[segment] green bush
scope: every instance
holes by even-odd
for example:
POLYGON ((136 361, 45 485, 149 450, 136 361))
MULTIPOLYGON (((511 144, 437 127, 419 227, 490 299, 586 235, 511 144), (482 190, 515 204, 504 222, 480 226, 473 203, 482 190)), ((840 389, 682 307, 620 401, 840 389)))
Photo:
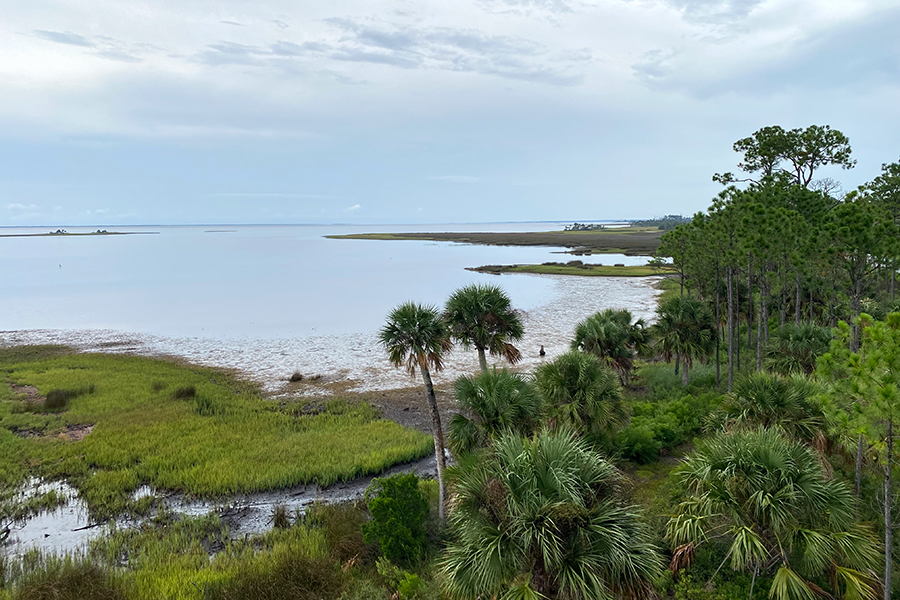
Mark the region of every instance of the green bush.
POLYGON ((408 566, 415 564, 421 559, 425 545, 426 533, 424 525, 429 509, 427 501, 419 486, 418 477, 411 473, 397 475, 387 478, 376 478, 366 491, 365 498, 372 520, 362 527, 366 543, 378 543, 384 557, 392 562, 408 566))
POLYGON ((366 521, 366 516, 364 511, 350 503, 343 504, 316 504, 307 514, 306 523, 323 531, 328 549, 331 556, 342 563, 355 558, 363 559, 369 556, 371 552, 363 537, 362 527, 366 521))
POLYGON ((617 439, 617 447, 624 457, 641 464, 646 464, 657 459, 661 450, 670 449, 689 441, 701 431, 708 416, 721 402, 721 396, 714 393, 707 393, 695 396, 687 395, 677 399, 659 402, 637 402, 633 404, 631 420, 628 427, 622 430, 617 439))
POLYGON ((78 557, 67 557, 43 556, 38 554, 27 558, 19 567, 21 571, 16 574, 15 581, 11 588, 10 600, 126 600, 128 595, 120 579, 109 571, 86 559, 78 557))
POLYGON ((339 597, 342 589, 342 573, 339 564, 329 557, 315 558, 299 555, 293 552, 285 551, 275 555, 272 560, 258 560, 241 564, 232 577, 225 581, 211 584, 205 589, 205 599, 210 600, 319 600, 339 597))

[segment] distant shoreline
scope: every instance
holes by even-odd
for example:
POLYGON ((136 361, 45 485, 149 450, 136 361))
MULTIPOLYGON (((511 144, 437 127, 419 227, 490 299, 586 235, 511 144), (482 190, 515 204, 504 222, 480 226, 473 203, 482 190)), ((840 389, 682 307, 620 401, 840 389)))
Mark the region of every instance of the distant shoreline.
POLYGON ((378 240, 401 241, 405 240, 438 241, 484 245, 518 246, 541 246, 570 248, 573 255, 614 253, 632 256, 641 256, 652 255, 658 248, 663 231, 649 227, 622 227, 601 230, 577 231, 521 232, 453 232, 431 233, 368 233, 333 235, 325 236, 330 239, 378 240))
POLYGON ((94 231, 96 232, 73 232, 57 233, 53 232, 41 233, 7 234, 0 234, 0 238, 27 237, 70 237, 93 236, 106 236, 160 234, 158 231, 136 232, 94 231))

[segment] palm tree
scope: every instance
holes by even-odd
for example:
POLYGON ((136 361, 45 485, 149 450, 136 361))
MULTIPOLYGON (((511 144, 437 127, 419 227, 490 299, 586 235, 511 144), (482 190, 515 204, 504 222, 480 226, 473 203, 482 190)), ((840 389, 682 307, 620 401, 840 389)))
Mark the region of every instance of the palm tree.
POLYGON ((657 311, 658 319, 653 328, 657 340, 656 347, 665 360, 669 361, 675 358, 680 358, 683 367, 682 374, 683 385, 688 386, 688 372, 694 358, 702 359, 708 357, 714 349, 717 336, 716 325, 709 309, 701 300, 687 296, 671 298, 661 303, 657 311))
POLYGON ((425 385, 426 397, 432 412, 432 425, 439 486, 439 519, 443 521, 445 492, 444 477, 445 461, 443 436, 441 421, 431 376, 431 369, 438 371, 443 369, 442 357, 452 346, 448 330, 436 307, 407 302, 398 306, 388 314, 387 322, 380 332, 380 340, 387 352, 391 363, 396 367, 405 366, 410 376, 414 376, 417 367, 420 371, 425 385))
POLYGON ((812 323, 787 323, 777 329, 773 339, 766 351, 766 366, 770 369, 783 375, 796 374, 811 374, 815 369, 817 357, 828 351, 831 338, 831 333, 829 329, 812 323))
POLYGON ((868 526, 855 522, 852 492, 843 482, 828 478, 815 454, 808 447, 783 437, 779 431, 760 429, 733 433, 720 433, 698 445, 696 452, 681 467, 680 476, 687 496, 669 522, 666 535, 673 547, 672 569, 677 571, 691 564, 697 548, 706 543, 725 543, 728 548, 719 569, 730 559, 731 569, 753 572, 753 584, 758 574, 774 572, 769 597, 778 600, 812 600, 817 596, 828 596, 810 579, 828 576, 832 591, 838 597, 874 600, 877 581, 872 571, 878 560, 877 542, 868 526))
POLYGON ((521 352, 510 343, 520 340, 525 332, 517 310, 512 309, 510 297, 498 286, 490 285, 472 284, 456 290, 448 299, 445 306, 444 317, 449 325, 451 336, 466 349, 474 345, 478 353, 479 362, 482 372, 487 371, 486 352, 494 356, 501 356, 513 364, 521 360, 521 352))
POLYGON ((726 396, 718 416, 725 429, 778 429, 791 439, 811 445, 821 451, 825 442, 826 421, 823 409, 814 399, 821 390, 804 376, 782 377, 766 373, 755 373, 737 383, 733 391, 726 396))
POLYGON ((649 597, 650 583, 660 572, 660 560, 655 547, 650 543, 637 508, 624 505, 617 495, 620 473, 569 431, 545 431, 528 441, 511 432, 502 435, 486 456, 470 457, 451 470, 456 495, 450 515, 451 541, 439 563, 448 595, 457 600, 559 598, 583 600, 621 596, 649 597))
POLYGON ((632 314, 626 310, 606 309, 587 318, 576 326, 574 338, 570 348, 593 354, 617 371, 624 385, 628 385, 635 355, 645 352, 648 348, 649 336, 643 320, 639 319, 632 323, 632 314))
POLYGON ((552 427, 567 427, 582 433, 592 443, 601 444, 611 440, 617 427, 623 423, 627 416, 621 400, 621 390, 617 376, 594 356, 576 351, 571 351, 538 367, 535 372, 535 384, 545 403, 545 408, 552 427))
POLYGON ((493 370, 470 376, 463 376, 456 380, 455 388, 457 401, 463 412, 452 416, 449 426, 449 444, 454 453, 459 456, 487 445, 505 431, 510 430, 526 437, 531 436, 540 423, 541 402, 533 387, 524 376, 505 370, 493 370))

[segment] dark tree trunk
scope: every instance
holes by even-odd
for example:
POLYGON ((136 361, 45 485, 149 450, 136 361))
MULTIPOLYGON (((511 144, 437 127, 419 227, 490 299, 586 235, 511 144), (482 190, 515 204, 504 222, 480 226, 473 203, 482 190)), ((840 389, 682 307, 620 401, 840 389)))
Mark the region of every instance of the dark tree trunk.
POLYGON ((756 357, 756 363, 757 372, 760 372, 762 369, 762 342, 763 338, 762 325, 762 315, 760 310, 757 316, 757 334, 756 357))
POLYGON ((741 362, 740 363, 741 346, 740 333, 741 321, 740 298, 740 288, 739 283, 736 278, 735 283, 736 287, 735 294, 735 331, 734 336, 735 356, 736 370, 739 371, 741 362))
POLYGON ((862 434, 859 434, 858 439, 858 444, 855 467, 855 495, 857 499, 860 497, 861 491, 861 476, 863 460, 864 444, 864 439, 862 434))
POLYGON ((795 317, 795 324, 799 325, 801 316, 802 291, 800 274, 798 273, 796 276, 796 294, 795 317))
POLYGON ((439 502, 438 511, 439 521, 443 522, 444 518, 445 492, 444 472, 445 468, 444 442, 440 415, 436 400, 434 389, 430 373, 427 366, 420 365, 421 370, 426 390, 426 395, 432 414, 432 422, 439 489, 439 502))
POLYGON ((809 321, 811 324, 814 323, 814 312, 813 295, 813 291, 814 290, 810 289, 809 298, 809 321))
POLYGON ((683 386, 687 387, 689 380, 689 372, 687 356, 685 356, 682 367, 682 380, 683 386))
POLYGON ((780 307, 779 322, 779 326, 784 326, 786 319, 786 303, 785 284, 782 278, 782 282, 780 294, 780 307))
POLYGON ((728 365, 728 372, 727 389, 729 392, 732 390, 734 378, 734 301, 733 278, 733 270, 729 265, 726 275, 727 297, 727 343, 728 365))
POLYGON ((859 327, 857 322, 861 312, 862 292, 862 280, 858 279, 852 286, 851 295, 851 313, 853 322, 851 332, 850 348, 851 352, 857 352, 859 349, 860 336, 859 327))
POLYGON ((680 354, 676 354, 675 359, 675 374, 678 375, 680 371, 680 362, 681 362, 680 358, 680 354))
POLYGON ((754 307, 752 287, 752 266, 751 259, 752 255, 748 253, 748 322, 747 349, 752 349, 751 329, 752 330, 751 324, 754 312, 754 307))
POLYGON ((764 343, 768 345, 769 339, 769 301, 770 295, 769 284, 767 281, 764 285, 765 295, 762 305, 764 343))
POLYGON ((477 347, 480 368, 481 368, 482 372, 488 372, 488 366, 486 360, 486 356, 485 349, 481 347, 477 347))
POLYGON ((719 286, 720 280, 719 267, 717 262, 716 269, 716 293, 715 308, 716 330, 717 335, 716 340, 716 386, 720 386, 720 336, 721 323, 720 308, 720 290, 719 286))
POLYGON ((885 495, 884 506, 885 532, 885 563, 884 586, 884 600, 891 600, 892 585, 891 581, 892 577, 892 520, 891 516, 892 502, 892 451, 893 445, 892 424, 892 419, 889 419, 887 425, 887 436, 884 491, 885 495))

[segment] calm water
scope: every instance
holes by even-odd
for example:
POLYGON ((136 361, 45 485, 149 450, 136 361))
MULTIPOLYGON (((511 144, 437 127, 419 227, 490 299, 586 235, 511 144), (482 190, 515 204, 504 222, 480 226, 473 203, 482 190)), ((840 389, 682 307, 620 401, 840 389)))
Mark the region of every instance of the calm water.
MULTIPOLYGON (((404 375, 390 370, 374 337, 387 312, 403 300, 440 304, 457 287, 474 282, 500 283, 525 315, 528 334, 521 347, 529 365, 537 361, 537 348, 543 343, 551 355, 563 351, 576 321, 597 310, 611 306, 628 308, 642 317, 652 315, 655 293, 648 280, 515 275, 496 276, 469 272, 463 268, 488 264, 534 263, 572 259, 553 248, 497 247, 434 242, 331 240, 324 235, 366 231, 527 231, 560 229, 559 223, 436 226, 228 226, 119 228, 115 231, 155 231, 155 235, 0 238, 0 343, 62 342, 90 349, 111 348, 180 355, 208 364, 236 367, 271 385, 294 372, 357 379, 361 388, 382 388, 410 383, 404 375)), ((472 369, 475 357, 458 351, 450 359, 448 376, 472 369)), ((586 262, 644 264, 647 257, 602 255, 580 258, 586 262)), ((0 229, 4 233, 45 231, 31 229, 0 229)), ((70 227, 70 232, 91 230, 70 227)))

